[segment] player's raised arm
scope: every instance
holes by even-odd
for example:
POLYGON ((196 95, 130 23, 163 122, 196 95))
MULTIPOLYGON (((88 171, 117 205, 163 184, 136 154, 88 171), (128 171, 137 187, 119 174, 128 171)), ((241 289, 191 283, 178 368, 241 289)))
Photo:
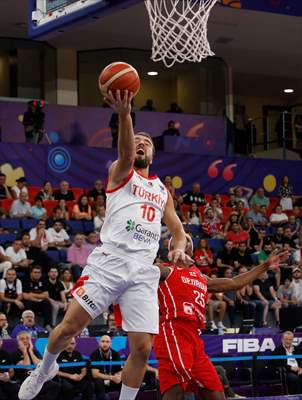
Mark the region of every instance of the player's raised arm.
POLYGON ((279 267, 280 263, 280 256, 273 255, 265 262, 255 267, 249 271, 245 273, 239 275, 231 279, 225 278, 215 278, 213 279, 207 278, 208 288, 208 292, 219 292, 234 291, 238 290, 258 278, 261 274, 269 269, 274 269, 279 267))
POLYGON ((131 101, 134 95, 125 90, 122 98, 120 91, 117 89, 115 97, 110 90, 105 100, 119 116, 118 150, 118 158, 112 165, 109 172, 109 189, 113 189, 127 178, 132 170, 135 159, 136 152, 134 138, 134 133, 131 115, 131 101))

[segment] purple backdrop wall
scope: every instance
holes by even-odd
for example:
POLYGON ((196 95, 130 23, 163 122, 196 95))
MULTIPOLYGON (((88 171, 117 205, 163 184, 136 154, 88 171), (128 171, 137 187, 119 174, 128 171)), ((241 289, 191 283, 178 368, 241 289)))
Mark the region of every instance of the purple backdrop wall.
MULTIPOLYGON (((243 184, 255 189, 263 184, 267 191, 275 195, 283 175, 288 175, 290 180, 294 187, 295 194, 302 195, 302 184, 301 161, 286 161, 229 157, 220 157, 176 154, 158 152, 151 168, 161 177, 172 175, 180 186, 179 192, 187 190, 194 181, 200 182, 205 193, 227 193, 228 189, 238 184, 243 184)), ((0 143, 0 167, 7 163, 11 165, 13 173, 18 167, 22 167, 30 185, 39 185, 48 178, 55 186, 63 179, 67 179, 71 186, 89 188, 97 178, 106 179, 108 168, 116 157, 116 151, 111 149, 102 149, 89 147, 60 145, 56 146, 40 145, 29 145, 13 143, 0 143)))

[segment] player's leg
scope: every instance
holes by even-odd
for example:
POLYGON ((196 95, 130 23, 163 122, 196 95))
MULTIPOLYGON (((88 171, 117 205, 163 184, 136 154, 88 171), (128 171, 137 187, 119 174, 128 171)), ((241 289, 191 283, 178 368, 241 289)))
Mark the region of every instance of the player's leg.
MULTIPOLYGON (((184 398, 184 391, 181 385, 175 385, 172 387, 167 391, 163 394, 163 400, 183 400, 184 398)), ((208 397, 204 397, 205 400, 208 397)))
POLYGON ((224 392, 207 390, 208 389, 203 388, 199 388, 198 399, 203 400, 205 399, 210 400, 226 400, 224 392))

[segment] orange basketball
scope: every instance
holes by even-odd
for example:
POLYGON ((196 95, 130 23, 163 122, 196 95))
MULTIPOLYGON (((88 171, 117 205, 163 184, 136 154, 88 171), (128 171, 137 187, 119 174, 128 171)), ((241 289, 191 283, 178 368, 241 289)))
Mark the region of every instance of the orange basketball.
POLYGON ((120 90, 123 97, 123 91, 127 90, 135 95, 137 94, 140 88, 140 79, 136 69, 129 64, 122 62, 115 62, 108 65, 100 74, 98 83, 101 93, 105 98, 110 89, 113 93, 117 90, 120 90))

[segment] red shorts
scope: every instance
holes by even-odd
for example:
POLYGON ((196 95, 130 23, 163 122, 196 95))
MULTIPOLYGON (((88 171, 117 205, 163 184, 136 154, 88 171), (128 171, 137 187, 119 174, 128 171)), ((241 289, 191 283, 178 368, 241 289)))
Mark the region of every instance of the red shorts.
POLYGON ((173 320, 175 321, 166 321, 160 324, 160 330, 154 341, 154 349, 158 364, 160 388, 161 393, 164 393, 174 385, 181 384, 185 391, 189 386, 191 391, 195 391, 200 387, 213 391, 224 391, 221 382, 215 369, 204 350, 204 342, 199 338, 197 329, 192 330, 192 323, 188 322, 173 320))

